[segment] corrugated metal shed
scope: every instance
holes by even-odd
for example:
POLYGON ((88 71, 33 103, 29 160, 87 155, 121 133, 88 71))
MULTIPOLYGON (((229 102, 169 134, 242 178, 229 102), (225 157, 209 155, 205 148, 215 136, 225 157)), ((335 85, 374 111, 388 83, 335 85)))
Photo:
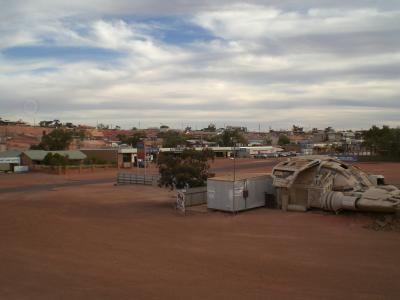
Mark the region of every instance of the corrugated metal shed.
POLYGON ((42 161, 48 153, 56 154, 56 153, 63 156, 67 156, 71 160, 82 160, 86 158, 87 156, 82 152, 78 150, 74 150, 56 151, 35 150, 28 150, 23 152, 26 155, 32 160, 37 161, 42 161))
POLYGON ((234 212, 265 206, 266 194, 274 194, 274 189, 272 185, 272 177, 268 174, 241 174, 236 177, 234 181, 232 176, 221 176, 207 179, 207 204, 208 208, 213 209, 234 212))
POLYGON ((15 150, 7 150, 9 151, 4 151, 0 152, 0 164, 19 164, 20 162, 20 157, 21 151, 15 150))

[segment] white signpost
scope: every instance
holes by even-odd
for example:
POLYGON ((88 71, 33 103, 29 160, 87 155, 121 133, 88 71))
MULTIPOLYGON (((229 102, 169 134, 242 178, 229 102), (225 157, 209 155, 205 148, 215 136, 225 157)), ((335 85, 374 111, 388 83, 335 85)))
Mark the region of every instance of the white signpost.
POLYGON ((176 209, 181 211, 181 212, 185 213, 185 190, 178 190, 177 192, 176 205, 176 209))

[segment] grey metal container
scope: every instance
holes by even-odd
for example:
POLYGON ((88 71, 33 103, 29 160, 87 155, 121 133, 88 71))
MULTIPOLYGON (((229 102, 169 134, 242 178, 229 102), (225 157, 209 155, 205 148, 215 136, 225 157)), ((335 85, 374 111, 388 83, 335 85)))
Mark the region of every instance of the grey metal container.
POLYGON ((272 177, 269 175, 249 174, 247 175, 241 175, 236 177, 234 182, 233 178, 228 176, 215 177, 207 180, 207 206, 211 209, 234 212, 265 206, 265 193, 274 194, 274 188, 272 185, 272 177))

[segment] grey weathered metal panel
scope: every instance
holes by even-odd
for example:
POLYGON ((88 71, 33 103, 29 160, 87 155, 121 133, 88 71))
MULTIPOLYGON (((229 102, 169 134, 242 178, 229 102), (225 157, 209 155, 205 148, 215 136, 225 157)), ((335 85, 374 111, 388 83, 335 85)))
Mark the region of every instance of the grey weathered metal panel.
POLYGON ((245 179, 241 179, 234 181, 225 181, 212 179, 212 178, 207 181, 207 200, 208 208, 213 209, 233 212, 245 210, 253 208, 265 206, 265 193, 274 193, 271 177, 268 175, 262 176, 252 177, 245 179), (244 189, 248 191, 248 196, 245 198, 243 194, 244 189))
POLYGON ((189 207, 199 205, 206 204, 207 202, 207 187, 196 187, 194 188, 190 188, 185 191, 185 207, 189 207))
POLYGON ((228 181, 217 181, 209 179, 207 182, 207 204, 208 208, 227 211, 232 211, 232 195, 233 183, 228 181))
POLYGON ((121 185, 126 184, 134 184, 153 185, 157 185, 158 182, 160 177, 159 175, 147 175, 147 176, 135 174, 136 173, 122 172, 118 172, 117 177, 117 184, 121 185))

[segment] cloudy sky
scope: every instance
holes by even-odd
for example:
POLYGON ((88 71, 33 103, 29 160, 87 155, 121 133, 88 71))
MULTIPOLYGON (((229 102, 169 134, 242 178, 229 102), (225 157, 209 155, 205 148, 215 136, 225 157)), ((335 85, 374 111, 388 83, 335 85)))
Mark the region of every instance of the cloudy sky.
POLYGON ((71 0, 65 1, 43 0, 0 0, 0 117, 13 119, 22 118, 28 122, 57 118, 61 120, 94 125, 98 122, 126 127, 170 125, 179 128, 187 124, 200 128, 213 121, 220 127, 225 124, 246 125, 250 128, 287 128, 296 123, 306 127, 367 128, 374 124, 400 126, 400 1, 298 1, 294 0, 237 2, 233 1, 135 0, 71 0))

